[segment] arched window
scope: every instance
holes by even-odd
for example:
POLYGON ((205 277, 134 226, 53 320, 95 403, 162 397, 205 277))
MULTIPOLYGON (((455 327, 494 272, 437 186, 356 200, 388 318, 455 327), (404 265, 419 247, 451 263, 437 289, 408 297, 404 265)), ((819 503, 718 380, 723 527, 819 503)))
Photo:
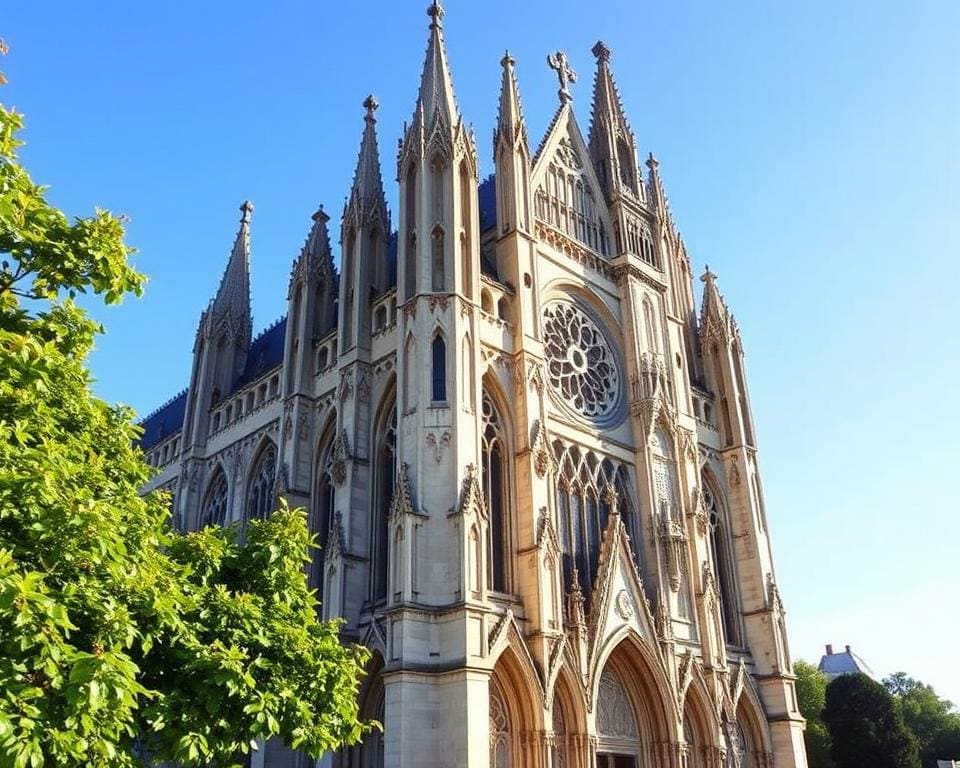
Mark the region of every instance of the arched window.
POLYGON ((438 333, 434 338, 432 344, 432 376, 431 399, 434 403, 445 403, 447 399, 446 384, 446 346, 442 334, 438 333))
POLYGON ((322 565, 333 521, 335 505, 335 486, 332 475, 333 463, 333 436, 335 425, 331 424, 325 436, 321 441, 317 457, 313 521, 313 531, 316 535, 320 551, 314 553, 311 569, 311 586, 316 588, 321 586, 322 565))
POLYGON ((459 166, 461 223, 462 230, 460 239, 461 257, 461 282, 463 294, 470 300, 473 296, 473 274, 471 253, 472 243, 472 228, 471 185, 472 175, 465 160, 459 166))
POLYGON ((445 256, 444 231, 442 227, 437 225, 433 230, 431 238, 431 256, 432 264, 431 287, 434 292, 444 291, 446 287, 445 272, 445 256))
POLYGON ((268 442, 261 452, 254 466, 247 498, 246 513, 248 519, 264 519, 275 509, 275 495, 274 491, 277 471, 277 448, 272 442, 268 442))
POLYGON ((397 413, 395 400, 391 398, 381 413, 380 421, 374 435, 375 457, 374 494, 372 558, 372 595, 375 600, 385 599, 387 595, 387 572, 389 533, 388 525, 390 510, 393 499, 397 472, 396 450, 397 413))
POLYGON ((652 442, 652 457, 654 486, 657 508, 657 512, 665 518, 680 518, 679 506, 676 502, 676 492, 677 485, 675 464, 671 439, 660 427, 654 431, 652 442))
POLYGON ((354 307, 354 281, 353 277, 355 257, 356 239, 355 232, 351 228, 347 233, 343 254, 343 271, 342 275, 344 298, 343 335, 341 341, 341 348, 345 350, 353 346, 352 336, 354 307))
POLYGON ((404 295, 406 301, 411 298, 417 293, 417 268, 416 227, 417 195, 416 172, 415 166, 411 165, 406 177, 404 193, 405 208, 404 213, 405 236, 404 241, 406 246, 404 280, 404 295))
POLYGON ((483 431, 482 436, 482 472, 483 488, 487 505, 489 538, 487 549, 488 572, 487 587, 494 591, 503 592, 507 590, 506 577, 509 539, 507 510, 508 500, 507 469, 507 454, 503 422, 495 405, 488 393, 484 390, 482 402, 483 431))
POLYGON ((513 768, 513 736, 509 712, 502 692, 496 681, 492 677, 489 682, 489 723, 490 755, 489 764, 490 768, 513 768))
POLYGON ((599 214, 599 208, 584 174, 583 165, 569 141, 564 141, 561 145, 555 158, 550 164, 544 181, 535 194, 536 213, 538 217, 597 252, 605 256, 608 252, 608 241, 606 232, 599 214))
MULTIPOLYGON (((601 537, 607 526, 609 514, 606 489, 611 484, 617 500, 617 507, 632 542, 637 540, 636 524, 625 468, 606 458, 598 457, 593 451, 585 451, 576 445, 565 445, 560 439, 553 442, 554 453, 559 469, 556 492, 565 585, 569 590, 573 583, 573 569, 576 568, 578 583, 588 601, 597 571, 601 537)), ((634 557, 639 566, 638 553, 634 547, 634 557)))
POLYGON ((221 526, 226 522, 228 507, 228 487, 226 477, 222 468, 218 467, 209 484, 203 501, 200 519, 200 528, 212 525, 221 526))
POLYGON ((710 532, 710 545, 711 563, 718 587, 725 635, 728 643, 738 645, 740 641, 735 594, 729 535, 726 525, 726 516, 711 485, 703 478, 701 486, 704 498, 704 504, 708 517, 710 532))
POLYGON ((643 305, 644 322, 646 335, 647 348, 649 352, 654 353, 659 352, 659 346, 657 343, 657 328, 656 319, 652 304, 648 298, 644 298, 643 305))

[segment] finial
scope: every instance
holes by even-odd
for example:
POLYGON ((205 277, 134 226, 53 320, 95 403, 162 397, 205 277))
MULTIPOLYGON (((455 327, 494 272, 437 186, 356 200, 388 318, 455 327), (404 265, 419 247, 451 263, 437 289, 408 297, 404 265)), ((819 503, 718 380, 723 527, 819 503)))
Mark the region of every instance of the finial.
POLYGON ((646 161, 646 166, 652 171, 656 170, 660 164, 652 152, 650 152, 646 161))
POLYGON ((435 27, 439 29, 442 27, 442 18, 444 14, 444 9, 440 1, 436 0, 427 8, 427 14, 431 19, 430 29, 435 27))
POLYGON ((364 101, 362 105, 366 110, 366 114, 365 119, 375 120, 375 113, 379 106, 379 104, 376 98, 373 94, 370 94, 364 101))
POLYGON ((716 280, 717 276, 716 274, 712 273, 708 265, 705 268, 704 274, 700 278, 702 282, 707 283, 711 283, 716 280))
POLYGON ((241 223, 250 223, 251 214, 254 209, 254 205, 249 200, 245 200, 240 207, 241 213, 242 211, 241 223))
POLYGON ((598 40, 592 49, 592 52, 599 62, 608 62, 610 59, 611 51, 603 42, 598 40))
POLYGON ((501 60, 501 65, 504 69, 511 68, 515 65, 515 61, 507 49, 505 51, 504 57, 501 60))
POLYGON ((569 84, 577 82, 577 76, 575 71, 571 67, 566 55, 563 51, 559 50, 552 54, 547 55, 547 62, 549 66, 557 72, 560 87, 558 91, 558 95, 562 105, 568 103, 572 100, 572 96, 569 90, 569 84))
POLYGON ((317 211, 313 214, 312 219, 315 221, 320 221, 324 223, 329 222, 329 216, 325 213, 322 202, 317 211))

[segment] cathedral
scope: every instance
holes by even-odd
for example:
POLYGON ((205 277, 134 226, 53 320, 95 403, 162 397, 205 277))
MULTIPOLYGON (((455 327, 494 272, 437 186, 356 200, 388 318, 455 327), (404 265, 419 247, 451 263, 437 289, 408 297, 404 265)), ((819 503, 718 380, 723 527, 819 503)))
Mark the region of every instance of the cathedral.
POLYGON ((573 109, 574 72, 562 51, 547 57, 559 83, 557 110, 537 147, 527 134, 514 60, 505 54, 493 149, 494 175, 479 179, 477 141, 459 112, 445 50, 442 6, 433 3, 418 97, 397 154, 398 211, 388 210, 381 173, 375 97, 366 98, 356 171, 339 225, 339 270, 335 264, 329 214, 319 208, 290 273, 286 318, 252 337, 248 244, 254 206, 243 203, 238 232, 216 295, 199 317, 189 387, 144 420, 141 448, 157 472, 149 487, 170 490, 176 524, 186 530, 266 516, 280 497, 306 508, 320 547, 309 570, 325 617, 342 617, 344 641, 364 644, 373 656, 359 696, 362 715, 384 723, 362 743, 313 762, 272 741, 250 756, 250 768, 804 768, 806 760, 782 602, 772 560, 740 332, 709 268, 704 272, 698 312, 690 258, 674 224, 657 161, 649 154, 643 165, 614 80, 610 49, 597 42, 589 129, 584 133, 573 109))

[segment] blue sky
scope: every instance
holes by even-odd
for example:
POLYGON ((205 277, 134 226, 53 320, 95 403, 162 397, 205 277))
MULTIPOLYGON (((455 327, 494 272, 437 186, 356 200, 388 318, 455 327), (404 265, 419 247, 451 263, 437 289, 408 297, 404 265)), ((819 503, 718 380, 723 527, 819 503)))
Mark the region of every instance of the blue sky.
MULTIPOLYGON (((818 661, 824 643, 850 644, 882 675, 901 668, 960 703, 960 668, 953 653, 960 635, 960 497, 950 478, 958 471, 957 259, 960 255, 960 5, 950 0, 914 2, 577 3, 449 2, 445 28, 458 103, 477 132, 483 175, 488 173, 503 50, 514 54, 531 140, 536 144, 556 106, 556 83, 545 54, 562 47, 580 76, 573 99, 582 129, 587 131, 594 62, 589 49, 599 37, 613 50, 612 66, 642 153, 657 154, 673 210, 698 272, 709 262, 737 318, 743 335, 771 529, 794 657, 818 661)), ((186 385, 198 315, 215 290, 234 236, 242 199, 254 200, 252 281, 256 329, 284 314, 287 277, 319 202, 336 217, 347 193, 359 144, 365 95, 376 92, 385 181, 395 202, 395 145, 412 111, 427 34, 426 2, 278 3, 5 2, 0 31, 12 49, 1 65, 10 80, 0 98, 27 114, 25 161, 36 179, 51 186, 50 198, 72 215, 88 214, 96 204, 129 215, 137 266, 151 276, 145 298, 95 313, 108 326, 92 362, 101 396, 130 403, 144 415, 186 385)))

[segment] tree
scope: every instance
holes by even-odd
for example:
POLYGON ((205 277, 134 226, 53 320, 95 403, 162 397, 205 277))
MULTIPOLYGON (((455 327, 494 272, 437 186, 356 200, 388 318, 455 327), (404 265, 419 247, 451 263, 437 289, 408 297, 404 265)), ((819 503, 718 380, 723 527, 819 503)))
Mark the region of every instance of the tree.
POLYGON ((951 702, 938 696, 932 687, 910 677, 905 672, 898 672, 882 680, 884 685, 894 697, 905 723, 917 740, 922 766, 936 766, 938 759, 952 759, 960 757, 960 713, 955 711, 951 702))
POLYGON ((86 359, 99 328, 73 300, 79 293, 93 293, 109 304, 142 291, 144 278, 129 265, 122 221, 103 210, 72 222, 51 205, 17 160, 19 115, 0 105, 0 746, 0 767, 89 766, 108 768, 141 764, 140 755, 188 766, 237 764, 258 739, 277 736, 314 756, 345 743, 356 743, 372 725, 358 721, 357 688, 368 655, 362 648, 341 646, 337 622, 321 622, 303 568, 312 547, 303 512, 282 507, 267 520, 250 523, 242 542, 233 528, 180 534, 170 529, 167 495, 139 495, 151 472, 134 442, 139 433, 127 408, 111 406, 93 396, 86 359))
POLYGON ((794 663, 794 671, 796 675, 796 690, 800 712, 807 721, 804 737, 809 768, 833 768, 834 764, 830 752, 830 734, 822 718, 825 703, 828 678, 818 668, 803 660, 794 663))
POLYGON ((915 738, 906 727, 890 693, 881 685, 864 674, 840 675, 827 685, 823 719, 829 730, 832 744, 831 753, 837 768, 859 768, 864 765, 873 768, 920 768, 915 738))

